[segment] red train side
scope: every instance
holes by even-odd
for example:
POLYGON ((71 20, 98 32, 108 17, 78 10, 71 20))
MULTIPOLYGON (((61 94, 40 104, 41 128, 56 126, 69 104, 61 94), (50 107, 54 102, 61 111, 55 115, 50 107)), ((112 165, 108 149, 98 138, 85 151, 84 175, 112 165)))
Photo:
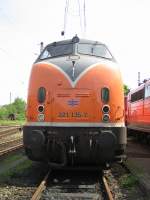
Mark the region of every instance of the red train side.
POLYGON ((128 95, 127 100, 127 117, 126 117, 128 129, 131 130, 135 130, 139 132, 140 133, 144 133, 144 137, 145 135, 149 137, 150 133, 150 80, 141 85, 136 89, 131 91, 128 95))

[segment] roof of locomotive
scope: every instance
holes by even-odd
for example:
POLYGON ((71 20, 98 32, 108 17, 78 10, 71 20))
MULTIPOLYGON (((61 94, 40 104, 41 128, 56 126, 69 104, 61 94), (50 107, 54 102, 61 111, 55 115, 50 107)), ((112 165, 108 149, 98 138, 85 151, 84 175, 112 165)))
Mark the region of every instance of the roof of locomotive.
POLYGON ((144 93, 145 86, 150 85, 150 80, 148 79, 149 80, 144 80, 138 87, 131 90, 128 94, 128 102, 131 98, 131 94, 132 95, 138 92, 139 91, 143 91, 143 95, 144 93))
POLYGON ((48 44, 49 45, 60 45, 72 43, 84 43, 87 44, 85 43, 92 44, 102 44, 106 46, 105 44, 98 41, 89 40, 85 39, 81 39, 77 36, 73 37, 72 39, 64 40, 59 41, 48 44))
POLYGON ((140 84, 137 88, 133 89, 128 93, 131 94, 132 94, 144 88, 146 84, 147 85, 150 85, 150 80, 144 80, 143 83, 140 84))
POLYGON ((131 90, 129 93, 130 94, 132 94, 142 89, 143 89, 145 84, 144 83, 142 84, 136 88, 131 90))

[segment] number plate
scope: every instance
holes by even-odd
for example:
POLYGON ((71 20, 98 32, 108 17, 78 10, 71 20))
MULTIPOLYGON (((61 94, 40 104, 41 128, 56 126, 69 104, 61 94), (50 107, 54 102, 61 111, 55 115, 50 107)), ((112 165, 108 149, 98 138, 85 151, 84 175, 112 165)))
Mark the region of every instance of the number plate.
POLYGON ((88 117, 88 113, 84 112, 59 112, 58 115, 59 118, 87 118, 88 117))

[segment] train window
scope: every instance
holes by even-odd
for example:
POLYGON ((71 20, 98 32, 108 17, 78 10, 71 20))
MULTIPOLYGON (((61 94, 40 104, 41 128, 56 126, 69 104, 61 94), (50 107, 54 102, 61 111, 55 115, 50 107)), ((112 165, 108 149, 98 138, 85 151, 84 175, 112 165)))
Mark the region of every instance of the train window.
POLYGON ((46 89, 44 87, 40 87, 38 91, 38 99, 39 103, 43 103, 45 101, 46 95, 46 89))
POLYGON ((47 50, 47 48, 42 54, 40 57, 40 59, 45 59, 52 56, 50 54, 47 50))
POLYGON ((131 102, 134 102, 139 100, 144 99, 144 88, 142 88, 142 89, 132 94, 131 95, 131 102))
POLYGON ((78 53, 84 54, 86 55, 90 55, 97 56, 109 59, 112 59, 112 56, 109 51, 106 47, 105 45, 101 44, 89 44, 81 43, 79 44, 78 45, 78 53))
POLYGON ((109 89, 105 87, 101 89, 101 98, 103 102, 103 103, 107 103, 109 100, 109 89))
POLYGON ((45 49, 40 56, 40 59, 44 59, 54 57, 66 55, 72 54, 73 50, 73 43, 63 44, 58 44, 58 45, 54 43, 55 44, 48 45, 45 49))
POLYGON ((150 97, 150 85, 149 85, 145 87, 145 98, 150 97))

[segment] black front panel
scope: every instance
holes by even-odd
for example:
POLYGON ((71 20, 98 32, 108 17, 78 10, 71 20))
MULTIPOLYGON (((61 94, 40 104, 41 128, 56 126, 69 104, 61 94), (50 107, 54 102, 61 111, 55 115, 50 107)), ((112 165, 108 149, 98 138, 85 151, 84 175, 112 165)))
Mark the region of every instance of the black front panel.
POLYGON ((75 61, 74 66, 73 65, 72 61, 67 59, 69 58, 67 57, 63 57, 50 59, 46 60, 46 62, 51 63, 55 65, 65 72, 69 77, 72 81, 75 81, 82 72, 92 65, 98 63, 100 63, 102 59, 94 57, 88 56, 81 56, 80 54, 80 59, 75 61), (74 73, 74 75, 72 74, 74 73), (74 69, 74 72, 73 71, 74 69))
POLYGON ((126 132, 125 127, 119 128, 79 128, 75 127, 71 128, 63 127, 34 127, 24 126, 24 145, 26 149, 31 149, 31 150, 35 157, 47 161, 51 163, 56 163, 61 165, 62 163, 66 165, 98 165, 103 164, 107 162, 112 162, 115 158, 115 152, 119 152, 120 148, 124 151, 124 149, 126 142, 126 132), (39 155, 37 154, 39 149, 39 155), (43 152, 43 155, 40 153, 43 152), (41 141, 41 143, 38 142, 41 141))

